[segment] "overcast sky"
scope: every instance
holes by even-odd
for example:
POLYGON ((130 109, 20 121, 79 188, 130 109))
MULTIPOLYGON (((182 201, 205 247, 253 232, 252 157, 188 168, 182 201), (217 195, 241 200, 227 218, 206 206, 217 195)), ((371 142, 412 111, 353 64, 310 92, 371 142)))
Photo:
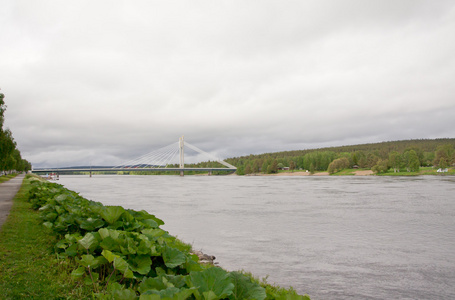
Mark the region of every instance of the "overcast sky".
POLYGON ((35 166, 58 166, 116 164, 176 142, 182 134, 191 144, 222 158, 259 153, 408 139, 455 137, 455 1, 382 0, 284 1, 94 1, 2 0, 0 12, 0 87, 7 105, 6 124, 12 131, 22 155, 35 166))

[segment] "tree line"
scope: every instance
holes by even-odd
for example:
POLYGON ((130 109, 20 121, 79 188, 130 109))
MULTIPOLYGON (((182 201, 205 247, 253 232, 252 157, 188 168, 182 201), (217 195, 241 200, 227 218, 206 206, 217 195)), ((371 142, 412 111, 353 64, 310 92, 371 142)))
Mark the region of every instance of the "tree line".
POLYGON ((284 167, 294 170, 307 170, 312 173, 319 171, 327 171, 331 174, 349 168, 355 168, 370 169, 378 173, 385 172, 392 168, 396 172, 402 171, 417 172, 420 167, 434 166, 442 169, 452 166, 455 162, 455 139, 422 139, 418 140, 392 141, 372 144, 355 145, 317 149, 289 151, 245 156, 226 159, 228 163, 235 165, 238 169, 236 174, 243 175, 253 173, 276 173, 284 167))
POLYGON ((4 100, 5 97, 3 93, 0 93, 0 173, 2 174, 6 173, 27 171, 31 169, 31 164, 26 160, 21 157, 21 154, 13 137, 11 130, 7 128, 4 128, 4 114, 7 107, 4 100))

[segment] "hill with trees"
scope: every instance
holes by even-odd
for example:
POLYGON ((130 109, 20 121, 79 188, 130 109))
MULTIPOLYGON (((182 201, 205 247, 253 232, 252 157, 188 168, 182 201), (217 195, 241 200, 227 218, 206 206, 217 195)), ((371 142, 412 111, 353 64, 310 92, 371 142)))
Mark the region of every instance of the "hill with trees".
POLYGON ((433 166, 444 169, 455 163, 455 139, 450 138, 442 139, 427 139, 392 141, 385 142, 313 149, 288 151, 245 156, 226 159, 227 162, 238 167, 237 174, 242 175, 253 173, 276 173, 281 168, 285 167, 291 170, 310 170, 308 172, 327 171, 331 174, 347 168, 357 168, 370 169, 378 173, 385 172, 391 168, 395 171, 403 170, 414 172, 423 167, 433 166))

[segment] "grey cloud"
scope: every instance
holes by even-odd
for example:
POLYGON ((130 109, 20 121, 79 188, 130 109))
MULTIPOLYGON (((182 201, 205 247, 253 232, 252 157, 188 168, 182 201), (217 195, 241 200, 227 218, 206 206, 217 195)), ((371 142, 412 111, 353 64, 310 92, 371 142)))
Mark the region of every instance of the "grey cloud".
POLYGON ((196 146, 224 157, 264 152, 411 138, 454 137, 454 113, 455 41, 449 37, 455 34, 455 6, 452 1, 345 1, 264 1, 259 4, 240 1, 217 2, 207 1, 126 2, 86 1, 62 3, 58 1, 6 1, 0 13, 0 35, 9 41, 0 47, 0 84, 8 105, 6 119, 24 156, 36 166, 86 164, 87 160, 107 164, 138 156, 176 141, 183 134, 196 146))

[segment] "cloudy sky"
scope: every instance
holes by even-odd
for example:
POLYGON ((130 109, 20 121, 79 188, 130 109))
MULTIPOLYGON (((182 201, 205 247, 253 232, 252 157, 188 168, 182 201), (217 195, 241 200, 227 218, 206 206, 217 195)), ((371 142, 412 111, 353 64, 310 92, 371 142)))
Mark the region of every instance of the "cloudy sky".
POLYGON ((12 131, 22 155, 36 167, 96 164, 116 164, 178 141, 181 134, 193 145, 222 158, 259 153, 407 139, 455 137, 455 2, 451 0, 426 1, 410 0, 390 1, 339 0, 291 1, 150 1, 96 1, 2 0, 0 15, 0 87, 7 103, 6 124, 12 131))

